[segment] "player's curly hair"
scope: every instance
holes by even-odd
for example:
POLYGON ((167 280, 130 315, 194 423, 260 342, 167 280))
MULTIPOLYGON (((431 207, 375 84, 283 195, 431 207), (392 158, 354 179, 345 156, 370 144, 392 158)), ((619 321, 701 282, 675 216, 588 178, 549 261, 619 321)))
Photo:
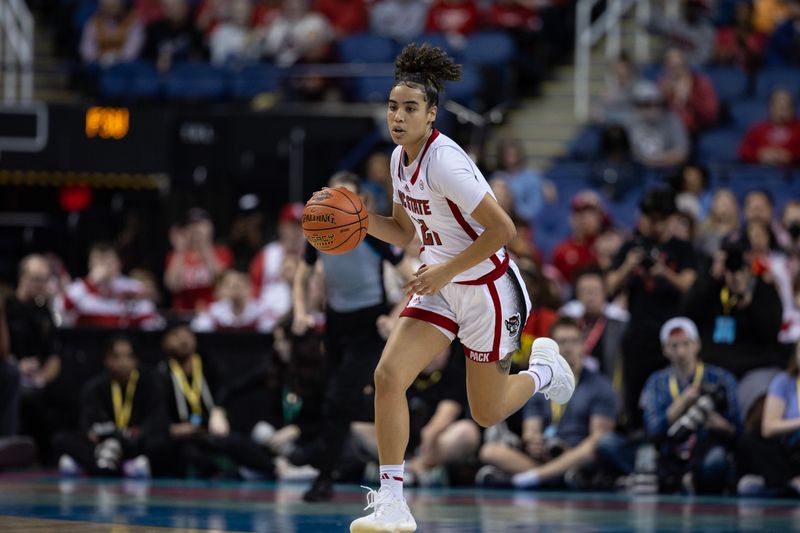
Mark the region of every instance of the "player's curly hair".
POLYGON ((395 60, 395 85, 406 84, 412 87, 421 88, 425 94, 428 107, 438 104, 439 92, 443 90, 445 81, 458 81, 461 77, 461 66, 457 63, 441 49, 426 43, 419 45, 410 42, 400 53, 395 60))

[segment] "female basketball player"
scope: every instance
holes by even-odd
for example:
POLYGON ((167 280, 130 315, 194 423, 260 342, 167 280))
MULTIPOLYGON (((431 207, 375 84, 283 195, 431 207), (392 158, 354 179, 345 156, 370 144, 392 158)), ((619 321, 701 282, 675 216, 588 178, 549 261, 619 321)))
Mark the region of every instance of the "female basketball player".
POLYGON ((423 244, 421 258, 424 264, 406 287, 411 297, 386 345, 375 373, 375 419, 380 459, 381 490, 368 492, 368 508, 374 512, 351 523, 351 532, 416 531, 416 523, 402 495, 403 481, 403 460, 408 440, 409 420, 406 391, 416 377, 458 335, 467 355, 467 392, 472 415, 479 424, 488 428, 519 409, 537 390, 559 403, 566 403, 574 389, 574 376, 552 339, 541 338, 534 341, 529 369, 509 377, 510 354, 518 349, 520 334, 531 307, 518 271, 503 247, 516 235, 512 221, 495 200, 489 186, 475 164, 456 143, 433 128, 443 81, 460 79, 460 66, 438 48, 409 44, 396 59, 395 84, 389 96, 387 120, 392 139, 399 145, 391 157, 394 205, 392 217, 369 214, 369 233, 381 240, 404 248, 417 232, 423 244))

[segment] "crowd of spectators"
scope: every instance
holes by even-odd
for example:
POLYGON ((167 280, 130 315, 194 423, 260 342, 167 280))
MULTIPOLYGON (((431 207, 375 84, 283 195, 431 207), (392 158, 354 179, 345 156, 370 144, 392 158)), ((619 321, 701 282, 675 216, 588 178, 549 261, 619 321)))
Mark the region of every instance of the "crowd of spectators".
MULTIPOLYGON (((635 228, 617 227, 607 212, 603 195, 587 188, 574 194, 564 220, 573 232, 547 256, 537 247, 535 220, 516 211, 530 209, 551 185, 527 169, 519 146, 508 145, 490 183, 519 228, 513 251, 536 307, 522 332, 523 346, 514 363, 524 367, 533 338, 552 335, 579 377, 575 398, 562 410, 537 397, 506 423, 485 430, 470 419, 466 403, 463 360, 456 349, 442 353, 412 386, 412 444, 408 457, 409 479, 416 484, 473 483, 529 488, 560 486, 647 491, 647 474, 660 471, 663 491, 767 493, 796 490, 799 479, 747 451, 752 440, 787 461, 796 453, 795 373, 800 341, 800 203, 792 199, 778 214, 769 192, 755 189, 740 203, 728 189, 708 190, 705 168, 690 165, 640 199, 635 228)), ((0 441, 0 466, 27 462, 36 448, 40 465, 58 465, 63 474, 219 476, 308 480, 319 474, 305 450, 324 432, 325 333, 331 305, 341 305, 342 289, 326 290, 326 261, 310 261, 300 226, 302 205, 289 203, 277 213, 259 212, 256 196, 243 198, 228 241, 217 237, 210 213, 194 206, 166 231, 172 248, 165 258, 161 284, 155 275, 126 276, 116 248, 100 241, 89 248, 86 271, 66 280, 53 259, 35 254, 21 259, 16 292, 5 300, 0 340, 4 360, 2 417, 5 438, 0 441), (84 385, 75 421, 58 416, 65 388, 77 386, 61 356, 60 332, 90 327, 113 332, 103 355, 105 371, 84 385), (197 336, 230 333, 264 336, 263 365, 234 376, 228 370, 237 352, 236 337, 222 354, 204 354, 197 336), (254 391, 261 393, 260 419, 240 422, 254 405, 240 402, 254 391), (140 331, 162 339, 142 358, 135 338, 140 331), (264 244, 264 221, 274 221, 275 239, 264 244), (157 293, 169 294, 159 305, 157 293)), ((353 414, 349 436, 334 470, 339 479, 359 482, 377 460, 371 414, 371 387, 357 393, 364 408, 353 414)), ((374 210, 386 202, 388 163, 382 151, 365 159, 364 200, 374 210)), ((383 285, 387 304, 402 304, 401 279, 388 264, 408 273, 419 263, 412 244, 401 261, 398 250, 386 256, 383 285)), ((385 339, 397 315, 379 316, 376 329, 385 339)), ((348 271, 333 272, 338 287, 348 271)))

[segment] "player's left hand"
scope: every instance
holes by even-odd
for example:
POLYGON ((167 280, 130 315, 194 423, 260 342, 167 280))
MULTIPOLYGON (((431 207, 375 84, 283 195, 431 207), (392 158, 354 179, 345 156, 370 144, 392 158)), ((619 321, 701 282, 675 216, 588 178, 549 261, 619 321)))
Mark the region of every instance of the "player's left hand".
POLYGON ((429 266, 424 265, 415 272, 414 277, 405 287, 406 294, 410 296, 414 294, 423 295, 432 295, 436 294, 446 285, 451 282, 453 275, 444 263, 429 266))

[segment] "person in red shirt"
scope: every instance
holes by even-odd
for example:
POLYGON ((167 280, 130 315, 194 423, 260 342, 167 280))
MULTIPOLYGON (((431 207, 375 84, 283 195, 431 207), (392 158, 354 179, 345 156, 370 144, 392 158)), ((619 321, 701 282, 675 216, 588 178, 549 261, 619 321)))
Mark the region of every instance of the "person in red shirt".
POLYGON ((716 64, 737 66, 747 72, 751 72, 757 69, 762 62, 767 40, 767 36, 754 28, 753 21, 753 9, 751 4, 745 1, 741 1, 736 4, 735 13, 735 25, 720 27, 716 32, 714 58, 716 64))
POLYGON ((675 47, 667 49, 664 58, 664 71, 659 82, 659 86, 669 107, 679 116, 689 132, 694 135, 701 130, 713 125, 717 120, 719 112, 719 104, 716 92, 711 82, 707 76, 693 72, 687 61, 683 51, 675 47))
POLYGON ((570 283, 574 283, 576 272, 585 267, 596 264, 597 260, 594 250, 594 242, 597 236, 603 229, 605 218, 605 214, 600 197, 593 191, 585 190, 576 194, 571 201, 571 208, 570 223, 573 231, 572 235, 558 244, 553 253, 553 264, 570 283))
POLYGON ((87 276, 75 280, 66 287, 62 295, 57 296, 55 303, 56 312, 60 316, 63 325, 69 327, 78 326, 120 328, 134 327, 148 329, 158 329, 163 327, 163 320, 157 313, 154 303, 145 297, 145 286, 140 282, 129 277, 122 275, 120 258, 117 252, 109 243, 95 243, 90 247, 88 263, 89 269, 87 276))
POLYGON ((784 89, 776 89, 770 98, 769 119, 756 124, 749 129, 741 143, 739 150, 739 155, 743 162, 771 165, 787 165, 800 163, 800 121, 795 117, 794 103, 791 93, 784 89))
POLYGON ((428 13, 428 17, 426 25, 426 31, 431 32, 439 32, 449 34, 455 34, 465 36, 470 34, 477 30, 480 23, 480 15, 478 5, 472 0, 437 0, 432 5, 428 13))
POLYGON ((368 12, 364 0, 315 0, 313 4, 312 9, 324 15, 330 22, 336 38, 341 38, 345 36, 359 32, 366 31, 368 24, 368 12))
POLYGON ((187 212, 184 224, 170 228, 170 238, 173 248, 167 256, 164 283, 173 296, 173 309, 180 311, 201 311, 212 301, 216 277, 233 264, 233 255, 227 247, 222 245, 215 245, 213 240, 214 226, 207 211, 200 208, 192 208, 187 212))

